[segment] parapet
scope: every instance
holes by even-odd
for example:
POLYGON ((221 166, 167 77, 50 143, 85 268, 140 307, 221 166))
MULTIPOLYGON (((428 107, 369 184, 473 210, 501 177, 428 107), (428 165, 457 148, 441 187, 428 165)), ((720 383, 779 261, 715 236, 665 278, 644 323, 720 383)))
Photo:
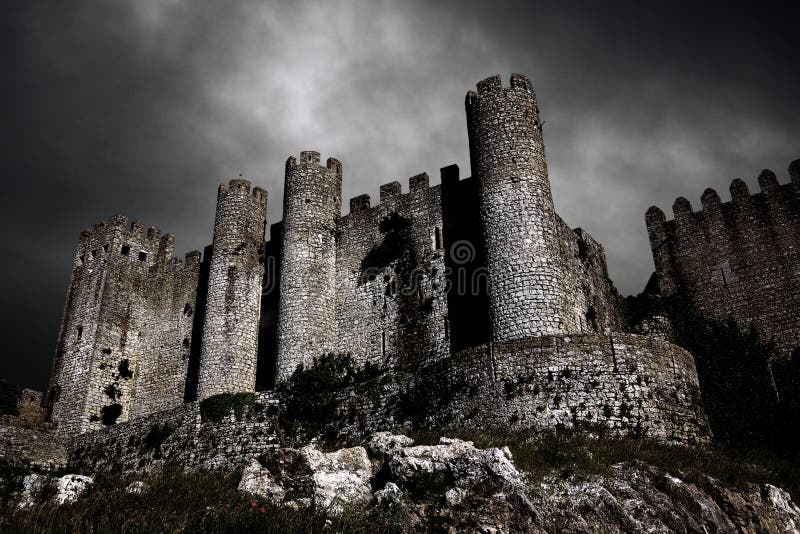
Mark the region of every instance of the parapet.
POLYGON ((398 181, 394 181, 387 184, 380 185, 380 202, 382 203, 400 196, 402 193, 402 186, 398 181))
MULTIPOLYGON (((322 167, 320 153, 316 151, 302 151, 300 154, 299 164, 297 159, 293 156, 287 158, 285 169, 287 174, 292 169, 299 166, 302 167, 306 167, 313 166, 322 167)), ((338 159, 330 157, 326 161, 324 168, 335 172, 337 176, 342 177, 342 164, 338 159)))
POLYGON ((774 172, 768 169, 763 169, 758 178, 759 187, 763 193, 771 193, 777 190, 779 186, 777 178, 774 172))
MULTIPOLYGON (((483 95, 500 91, 504 89, 500 75, 494 75, 481 80, 476 84, 477 92, 469 91, 466 99, 468 104, 476 98, 480 98, 483 95)), ((522 89, 528 92, 533 92, 532 84, 529 78, 522 74, 516 73, 512 73, 510 79, 510 84, 509 89, 522 89)))
POLYGON ((241 178, 230 180, 227 188, 224 184, 220 184, 218 188, 218 195, 220 198, 229 195, 227 194, 248 195, 252 196, 255 201, 262 205, 266 206, 268 195, 267 191, 259 187, 253 187, 251 191, 251 182, 241 178))
POLYGON ((796 185, 800 186, 800 159, 796 159, 789 164, 788 170, 792 183, 796 185))
POLYGON ((423 173, 416 175, 409 178, 409 189, 411 193, 427 190, 430 186, 430 182, 429 177, 427 173, 423 173))
POLYGON ((355 213, 368 210, 370 207, 371 200, 369 194, 363 194, 358 196, 357 196, 350 199, 350 213, 355 213))

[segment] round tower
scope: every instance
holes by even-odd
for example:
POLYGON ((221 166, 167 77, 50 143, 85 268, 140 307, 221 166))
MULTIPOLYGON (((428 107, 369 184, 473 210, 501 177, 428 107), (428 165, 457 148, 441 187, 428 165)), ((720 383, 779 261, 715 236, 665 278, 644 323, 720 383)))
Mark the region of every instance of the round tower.
POLYGON ((333 351, 336 346, 336 222, 341 213, 342 167, 338 160, 329 157, 324 167, 320 165, 320 153, 311 151, 301 152, 299 162, 293 156, 287 160, 285 174, 283 230, 280 275, 280 295, 278 319, 276 376, 278 381, 287 379, 300 364, 308 366, 314 358, 333 351))
POLYGON ((504 89, 499 76, 493 76, 477 83, 477 92, 471 91, 466 96, 466 107, 472 170, 479 182, 480 213, 489 277, 489 296, 493 341, 503 341, 563 332, 565 289, 563 284, 557 221, 553 205, 545 155, 539 111, 529 78, 512 73, 510 87, 504 89))
POLYGON ((198 383, 198 400, 217 394, 250 391, 255 391, 258 338, 258 328, 263 275, 262 254, 266 220, 267 192, 257 187, 251 191, 249 182, 245 180, 231 180, 228 186, 219 186, 208 280, 208 287, 198 383))

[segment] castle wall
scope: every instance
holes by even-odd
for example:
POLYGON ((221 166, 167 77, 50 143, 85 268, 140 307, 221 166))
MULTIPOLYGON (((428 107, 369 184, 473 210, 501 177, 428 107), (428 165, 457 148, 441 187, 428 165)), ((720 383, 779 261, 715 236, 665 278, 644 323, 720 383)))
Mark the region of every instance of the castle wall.
POLYGON ((651 207, 645 217, 662 295, 685 294, 696 308, 711 318, 723 320, 731 315, 743 329, 753 323, 761 333, 774 338, 782 354, 787 356, 800 345, 800 254, 800 163, 794 162, 791 183, 780 185, 772 171, 763 171, 759 178, 760 192, 751 195, 744 181, 734 180, 730 188, 732 201, 722 203, 718 194, 712 189, 707 189, 702 196, 702 210, 694 212, 688 200, 679 197, 673 207, 674 220, 668 221, 658 207, 651 207))
POLYGON ((423 369, 417 392, 448 391, 451 397, 430 415, 429 422, 434 426, 486 429, 493 428, 531 428, 544 430, 593 427, 621 435, 642 436, 670 443, 690 444, 708 442, 711 436, 707 421, 701 407, 699 386, 693 358, 687 351, 655 337, 615 334, 611 336, 550 336, 472 347, 423 369))
POLYGON ((338 242, 336 264, 336 316, 338 336, 337 352, 351 354, 359 364, 367 362, 399 368, 409 368, 446 355, 449 351, 444 246, 440 186, 430 187, 428 174, 422 174, 409 179, 409 193, 402 194, 400 183, 394 182, 381 187, 380 204, 371 208, 369 196, 363 195, 350 200, 350 213, 337 221, 338 242))
POLYGON ((198 399, 203 399, 223 392, 253 391, 255 387, 257 364, 258 330, 263 273, 262 259, 267 205, 267 192, 257 187, 250 190, 250 183, 245 180, 231 180, 228 186, 219 185, 212 250, 209 271, 198 383, 198 399))
POLYGON ((512 74, 510 88, 503 88, 499 75, 478 82, 478 91, 468 93, 466 100, 467 120, 473 169, 479 184, 480 213, 489 279, 489 293, 493 340, 502 341, 538 335, 575 331, 564 308, 565 292, 561 259, 557 254, 559 228, 552 201, 538 107, 530 81, 524 76, 512 74))
POLYGON ((284 218, 282 224, 282 248, 277 343, 277 380, 283 380, 289 377, 299 365, 309 365, 313 359, 336 349, 336 220, 341 212, 342 167, 336 159, 329 158, 324 167, 320 165, 320 153, 311 151, 301 152, 299 163, 293 156, 286 163, 284 202, 284 218))

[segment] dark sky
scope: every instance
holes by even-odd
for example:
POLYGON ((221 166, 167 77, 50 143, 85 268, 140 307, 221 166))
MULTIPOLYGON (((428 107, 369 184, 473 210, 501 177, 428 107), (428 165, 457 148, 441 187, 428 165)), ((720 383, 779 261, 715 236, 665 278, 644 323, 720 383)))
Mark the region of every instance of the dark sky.
POLYGON ((344 162, 344 199, 366 192, 376 198, 379 184, 427 171, 435 184, 440 167, 456 162, 469 175, 463 99, 467 90, 489 74, 519 72, 530 75, 539 97, 556 209, 569 224, 585 228, 606 247, 611 276, 625 294, 639 292, 653 269, 642 214, 653 203, 668 211, 675 197, 685 195, 697 209, 702 189, 715 186, 725 201, 730 180, 740 176, 756 191, 759 170, 771 167, 785 183, 790 160, 800 157, 800 30, 797 3, 601 2, 381 2, 206 2, 137 0, 45 3, 27 1, 4 3, 0 33, 2 123, 2 309, 3 344, 0 378, 42 389, 46 385, 69 278, 73 253, 80 230, 117 212, 176 235, 177 253, 204 247, 211 239, 217 184, 241 174, 270 191, 269 221, 279 221, 285 157, 310 148, 344 162))

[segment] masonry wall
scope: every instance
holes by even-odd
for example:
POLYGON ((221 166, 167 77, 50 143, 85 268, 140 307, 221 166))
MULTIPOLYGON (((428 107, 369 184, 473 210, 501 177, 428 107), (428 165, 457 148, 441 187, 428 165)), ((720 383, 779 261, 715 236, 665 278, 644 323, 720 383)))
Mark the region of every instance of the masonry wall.
POLYGON ((367 194, 350 200, 350 213, 337 221, 338 244, 336 262, 336 316, 338 336, 337 352, 350 354, 360 363, 370 362, 400 369, 417 368, 421 363, 442 357, 449 352, 445 262, 440 186, 430 187, 428 174, 420 174, 409 179, 409 193, 402 193, 400 184, 396 181, 380 187, 380 204, 371 207, 367 194))
POLYGON ((800 216, 800 159, 790 166, 791 182, 781 185, 772 171, 764 170, 759 177, 760 192, 751 195, 743 180, 735 179, 730 187, 731 201, 723 203, 715 190, 707 189, 701 197, 702 210, 694 211, 689 201, 681 197, 673 205, 674 220, 667 221, 661 209, 652 206, 646 213, 646 222, 662 295, 685 294, 697 309, 714 319, 723 320, 731 315, 743 329, 753 323, 762 334, 775 339, 782 354, 787 356, 800 345, 800 216))
POLYGON ((702 407, 694 360, 688 352, 656 337, 615 334, 611 336, 547 336, 511 342, 493 343, 464 350, 447 359, 424 368, 419 374, 418 393, 445 391, 451 396, 429 415, 430 425, 443 427, 552 429, 598 427, 619 435, 643 436, 665 442, 688 444, 708 442, 711 436, 702 407))

